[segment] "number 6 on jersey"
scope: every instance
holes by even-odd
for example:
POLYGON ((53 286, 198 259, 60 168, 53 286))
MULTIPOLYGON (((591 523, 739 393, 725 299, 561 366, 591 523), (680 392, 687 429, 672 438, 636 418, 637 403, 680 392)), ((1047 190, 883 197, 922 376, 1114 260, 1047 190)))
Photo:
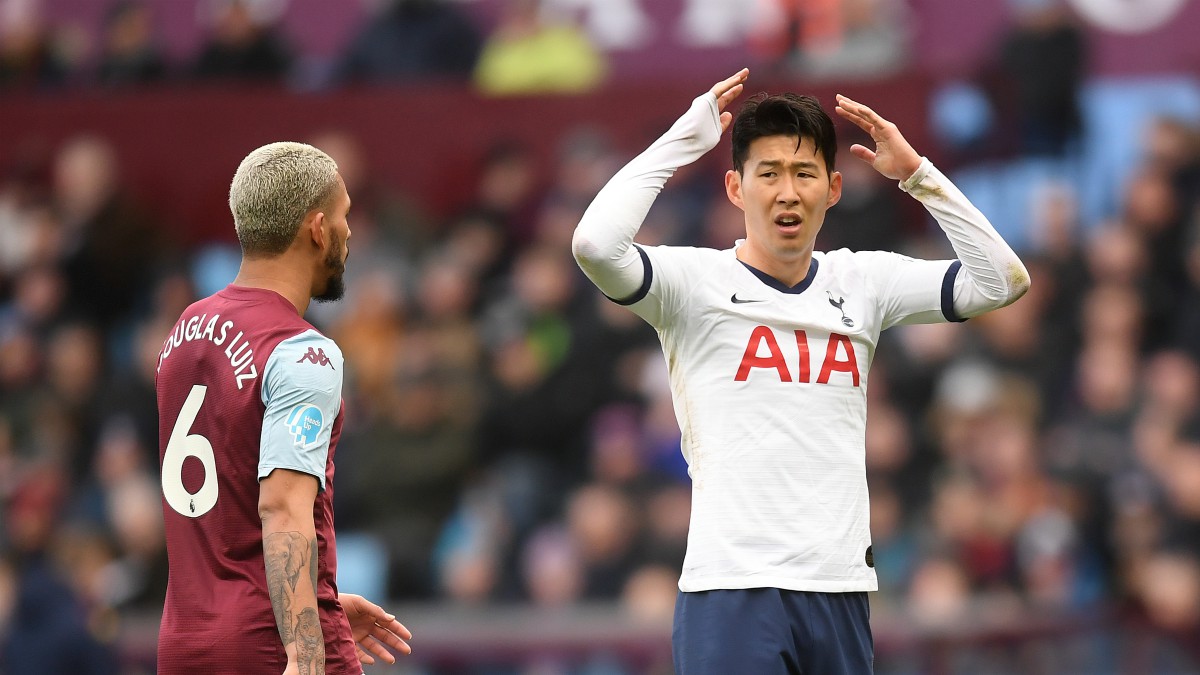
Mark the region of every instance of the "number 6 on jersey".
POLYGON ((210 442, 204 435, 188 433, 198 414, 206 395, 207 387, 203 385, 194 385, 180 411, 163 455, 161 483, 165 499, 174 510, 185 516, 196 518, 206 513, 215 506, 218 496, 214 450, 210 442), (205 470, 203 485, 193 494, 189 492, 183 484, 182 473, 184 462, 188 456, 199 458, 205 470))

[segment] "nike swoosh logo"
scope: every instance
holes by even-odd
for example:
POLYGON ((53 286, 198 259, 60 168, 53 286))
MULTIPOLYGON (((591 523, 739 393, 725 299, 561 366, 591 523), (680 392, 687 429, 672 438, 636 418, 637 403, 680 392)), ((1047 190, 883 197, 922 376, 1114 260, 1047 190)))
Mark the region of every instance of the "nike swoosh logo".
POLYGON ((762 299, 739 299, 735 292, 731 297, 731 301, 735 304, 742 304, 749 303, 762 302, 762 299))

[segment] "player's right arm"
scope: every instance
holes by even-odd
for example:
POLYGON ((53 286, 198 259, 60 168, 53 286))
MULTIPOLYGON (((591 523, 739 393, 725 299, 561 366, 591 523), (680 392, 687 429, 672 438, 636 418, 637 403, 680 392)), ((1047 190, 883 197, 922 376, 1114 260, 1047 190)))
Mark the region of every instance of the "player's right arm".
POLYGON ((579 266, 599 289, 611 298, 620 301, 637 296, 647 278, 642 258, 633 247, 633 240, 654 201, 666 182, 679 167, 692 163, 715 146, 732 121, 732 114, 723 110, 741 92, 749 70, 743 70, 718 83, 708 92, 695 99, 687 112, 664 134, 617 173, 597 195, 583 216, 573 236, 572 249, 579 266))
POLYGON ((262 523, 264 558, 268 590, 278 630, 288 658, 287 674, 311 675, 325 672, 325 642, 319 618, 316 595, 318 548, 313 517, 313 510, 318 488, 316 477, 287 469, 276 469, 259 482, 259 512, 262 523))

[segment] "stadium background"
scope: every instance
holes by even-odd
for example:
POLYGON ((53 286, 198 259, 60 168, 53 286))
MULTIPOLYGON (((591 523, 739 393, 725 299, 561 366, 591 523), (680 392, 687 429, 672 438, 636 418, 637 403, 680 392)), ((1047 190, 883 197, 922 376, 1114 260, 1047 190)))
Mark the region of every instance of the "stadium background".
MULTIPOLYGON (((571 230, 596 189, 715 80, 748 64, 752 90, 846 93, 875 107, 953 177, 1025 258, 1036 283, 1021 303, 963 326, 897 327, 882 340, 873 371, 866 451, 880 592, 872 600, 879 673, 1200 673, 1200 40, 1200 3, 1177 0, 978 0, 349 0, 261 0, 240 5, 220 0, 0 0, 0 671, 55 672, 47 663, 85 662, 69 672, 150 673, 166 571, 160 520, 153 368, 159 344, 183 306, 232 279, 238 256, 225 201, 229 176, 249 148, 283 138, 313 142, 339 160, 354 202, 347 299, 311 313, 347 354, 347 430, 339 450, 337 502, 341 588, 388 601, 415 634, 413 656, 369 673, 669 673, 669 618, 686 534, 689 491, 655 334, 587 285, 568 253, 571 230)), ((819 244, 947 256, 940 231, 899 192, 842 154, 846 197, 831 213, 819 244)), ((742 226, 720 190, 728 145, 674 177, 642 230, 642 242, 728 246, 742 226)), ((844 145, 863 139, 841 124, 844 145)))

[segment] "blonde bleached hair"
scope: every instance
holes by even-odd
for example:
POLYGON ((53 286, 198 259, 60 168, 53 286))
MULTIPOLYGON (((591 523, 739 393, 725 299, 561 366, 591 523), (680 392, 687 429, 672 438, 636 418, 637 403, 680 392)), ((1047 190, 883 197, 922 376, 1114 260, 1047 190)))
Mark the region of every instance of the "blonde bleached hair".
POLYGON ((338 182, 338 166, 330 156, 313 146, 295 142, 275 142, 258 148, 245 157, 240 164, 231 183, 229 201, 237 235, 244 255, 269 256, 281 254, 290 247, 307 213, 325 205, 333 198, 338 182))

